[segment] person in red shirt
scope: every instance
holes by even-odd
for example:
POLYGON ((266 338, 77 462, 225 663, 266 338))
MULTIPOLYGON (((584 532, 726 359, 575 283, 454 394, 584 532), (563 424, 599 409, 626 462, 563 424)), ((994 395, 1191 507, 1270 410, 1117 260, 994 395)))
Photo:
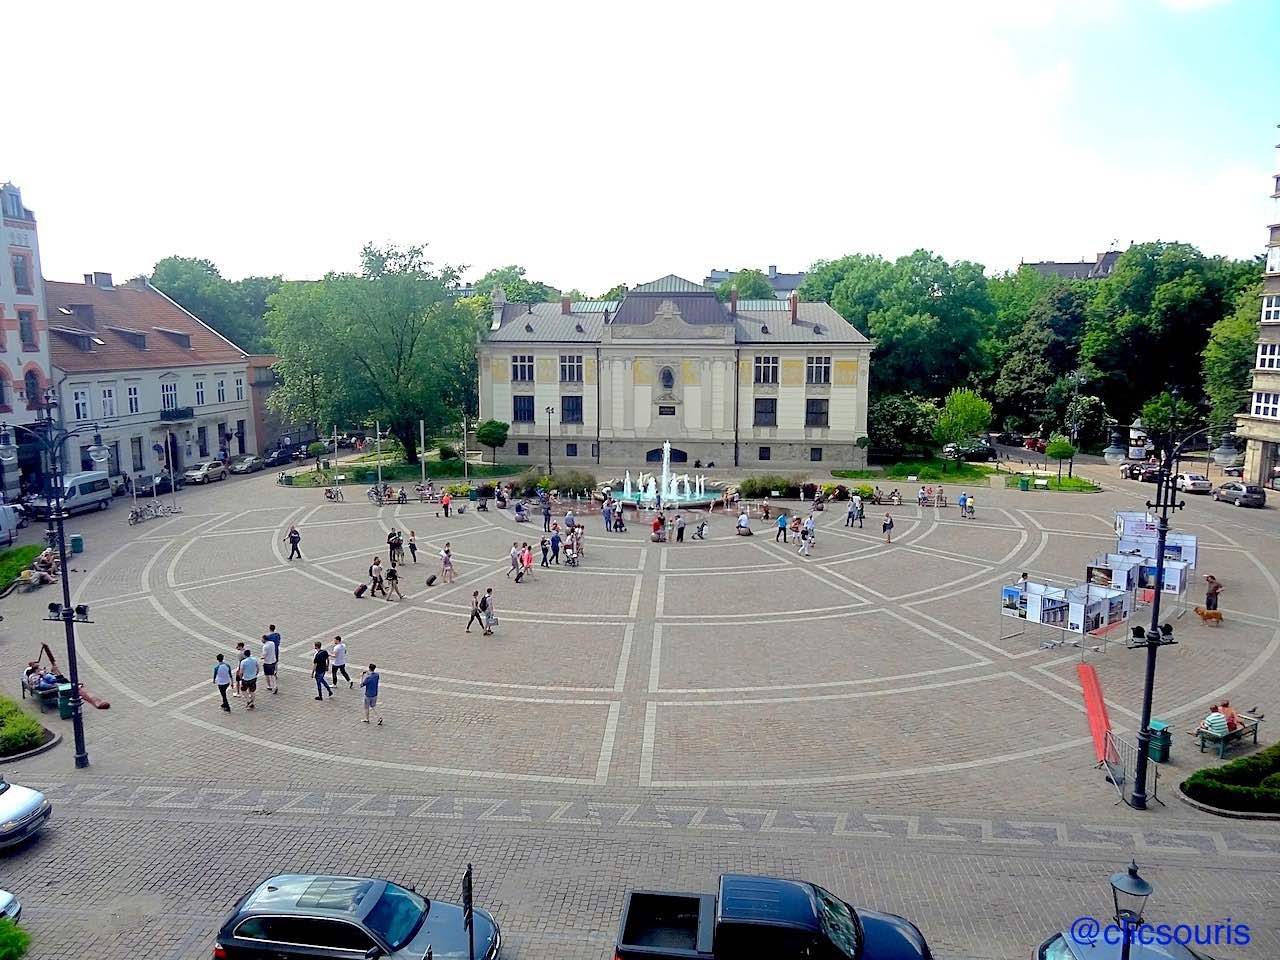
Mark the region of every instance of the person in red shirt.
POLYGON ((441 503, 446 519, 450 516, 451 495, 446 491, 441 499, 441 503))

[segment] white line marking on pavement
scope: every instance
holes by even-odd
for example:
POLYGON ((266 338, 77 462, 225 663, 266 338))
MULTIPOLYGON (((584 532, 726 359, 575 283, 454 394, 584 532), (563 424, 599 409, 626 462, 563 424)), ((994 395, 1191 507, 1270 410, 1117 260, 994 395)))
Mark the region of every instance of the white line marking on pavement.
POLYGON ((662 624, 656 622, 653 626, 653 633, 648 690, 651 694, 659 692, 659 681, 662 641, 662 624))
POLYGON ((633 640, 634 624, 628 624, 624 629, 622 645, 614 681, 613 690, 620 693, 624 690, 626 675, 628 670, 633 640))
MULTIPOLYGON (((628 615, 631 619, 636 617, 639 605, 641 592, 643 588, 643 577, 637 574, 632 574, 635 580, 629 606, 628 615)), ((647 548, 641 550, 640 559, 640 567, 642 571, 648 554, 647 548)))
POLYGON ((643 732, 641 760, 639 775, 639 783, 641 787, 647 787, 652 785, 653 763, 656 732, 656 715, 657 703, 651 701, 646 704, 646 709, 643 732))
POLYGON ((595 780, 595 785, 604 785, 608 783, 608 778, 616 736, 621 704, 616 702, 610 705, 602 739, 595 780))

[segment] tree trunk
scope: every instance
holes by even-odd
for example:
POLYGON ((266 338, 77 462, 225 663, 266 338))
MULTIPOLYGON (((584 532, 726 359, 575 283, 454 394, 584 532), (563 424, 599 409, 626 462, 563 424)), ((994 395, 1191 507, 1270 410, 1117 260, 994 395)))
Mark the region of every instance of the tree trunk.
POLYGON ((419 463, 419 452, 417 446, 416 422, 410 421, 396 421, 389 426, 392 434, 404 447, 406 463, 413 465, 419 463))

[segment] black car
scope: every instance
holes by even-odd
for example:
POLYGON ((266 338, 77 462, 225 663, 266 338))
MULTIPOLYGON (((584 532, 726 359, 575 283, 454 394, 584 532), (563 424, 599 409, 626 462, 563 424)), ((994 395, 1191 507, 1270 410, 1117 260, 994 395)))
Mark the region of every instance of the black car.
POLYGON ((291 463, 292 459, 292 451, 288 448, 283 447, 268 451, 261 456, 265 467, 273 467, 287 465, 291 463))
POLYGON ((1120 469, 1120 478, 1153 483, 1157 482, 1159 474, 1159 466, 1155 464, 1141 463, 1125 463, 1120 469))
MULTIPOLYGON (((468 937, 461 907, 423 897, 412 890, 382 879, 307 875, 279 875, 264 881, 242 899, 218 932, 213 952, 214 960, 280 960, 366 957, 393 960, 422 960, 430 946, 434 960, 468 957, 468 937)), ((475 909, 472 919, 476 960, 494 960, 500 955, 501 935, 495 920, 486 911, 475 909)))
POLYGON ((135 481, 135 489, 138 496, 151 496, 172 492, 176 488, 181 489, 184 485, 184 481, 181 475, 176 475, 171 479, 168 474, 144 477, 135 481))

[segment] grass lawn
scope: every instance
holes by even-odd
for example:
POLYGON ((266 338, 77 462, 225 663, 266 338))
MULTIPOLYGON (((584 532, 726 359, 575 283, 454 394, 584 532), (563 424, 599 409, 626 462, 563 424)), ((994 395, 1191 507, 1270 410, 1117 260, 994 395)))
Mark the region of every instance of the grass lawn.
MULTIPOLYGON (((383 461, 382 476, 384 482, 397 484, 421 481, 421 465, 401 462, 383 461)), ((473 479, 512 476, 523 472, 519 465, 468 463, 468 476, 473 479)), ((347 483, 370 483, 376 481, 376 475, 364 480, 363 473, 377 471, 376 459, 372 461, 362 460, 340 464, 335 472, 346 475, 347 483), (356 474, 362 475, 360 480, 353 479, 356 474)), ((426 460, 428 479, 459 479, 463 477, 462 460, 426 460)), ((294 485, 316 487, 332 484, 335 471, 331 469, 319 471, 309 468, 294 474, 294 485)))
POLYGON ((878 470, 832 470, 832 476, 843 479, 874 480, 903 480, 913 475, 922 481, 939 482, 980 482, 990 474, 996 472, 995 468, 978 463, 929 458, 889 464, 878 470))
MULTIPOLYGON (((1047 488, 1034 486, 1034 480, 1048 480, 1048 490, 1063 492, 1096 492, 1101 489, 1089 480, 1078 477, 1064 475, 1060 479, 1056 476, 1032 476, 1032 490, 1043 490, 1047 488)), ((1011 475, 1006 478, 1005 487, 1016 489, 1019 485, 1020 478, 1027 475, 1011 475)))
POLYGON ((0 585, 7 584, 18 576, 20 572, 28 567, 37 555, 42 552, 43 547, 39 545, 26 545, 0 551, 0 585))

